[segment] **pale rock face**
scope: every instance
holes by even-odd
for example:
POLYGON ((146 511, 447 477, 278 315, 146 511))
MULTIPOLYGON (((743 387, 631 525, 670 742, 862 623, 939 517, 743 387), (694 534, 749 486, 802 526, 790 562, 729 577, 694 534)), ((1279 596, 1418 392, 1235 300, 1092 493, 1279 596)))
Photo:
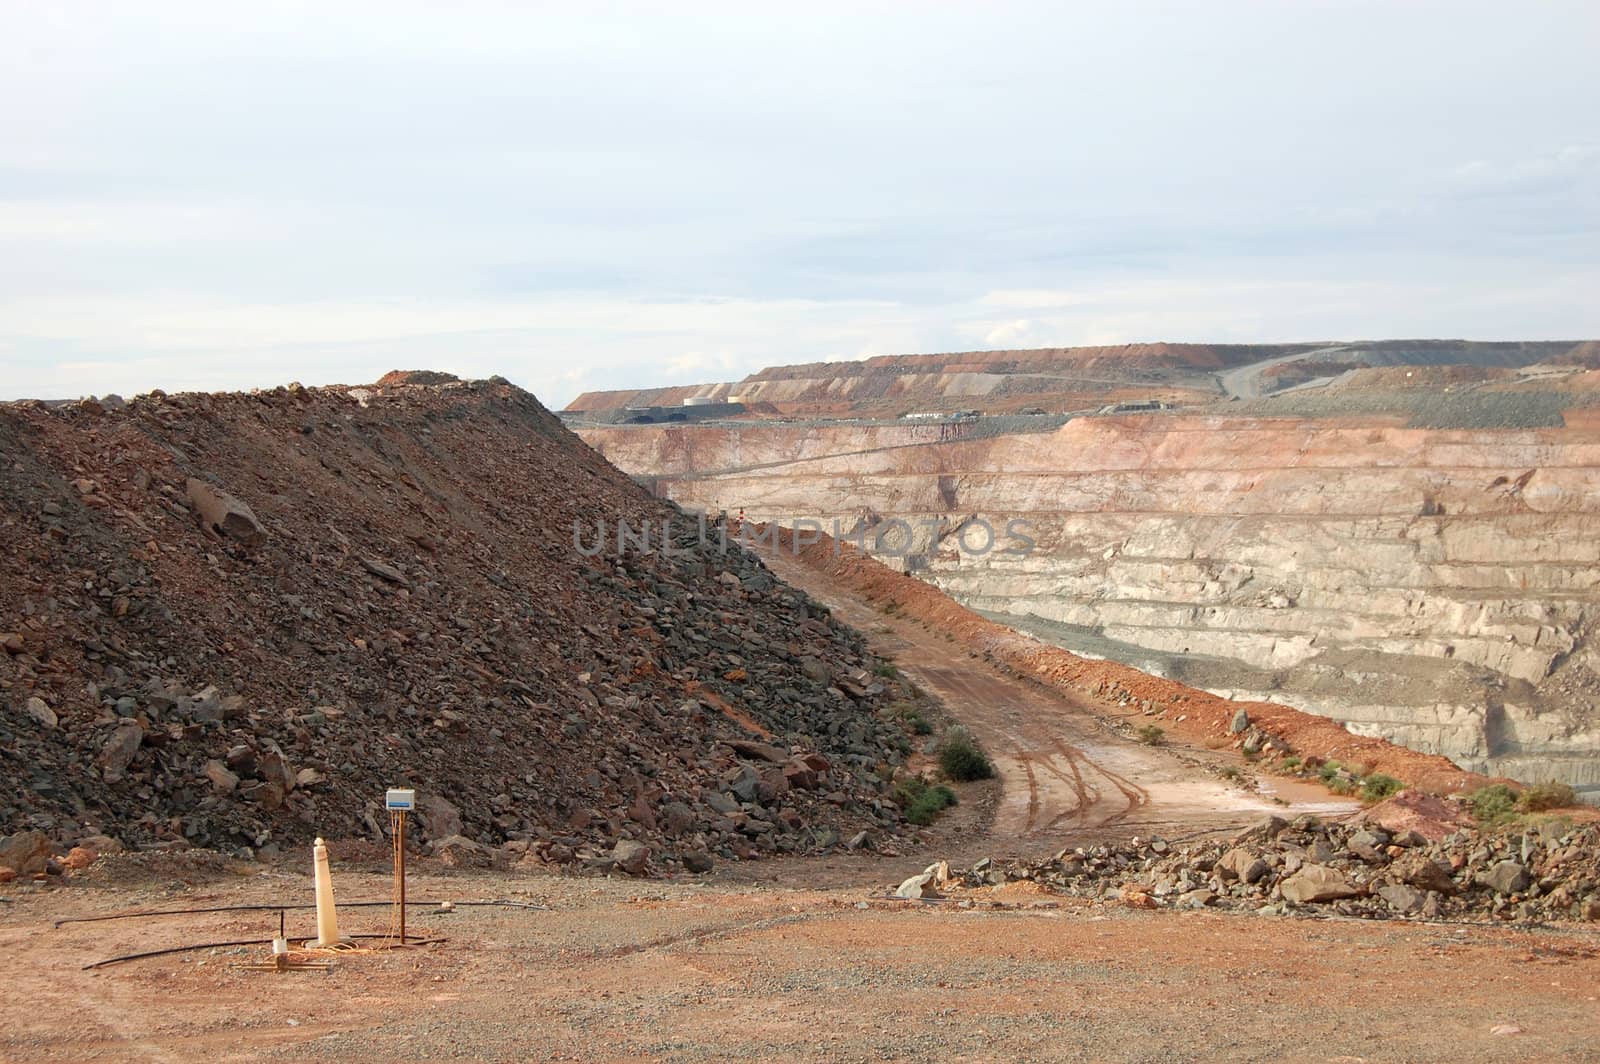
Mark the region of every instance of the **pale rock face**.
POLYGON ((1114 658, 1209 689, 1274 700, 1341 719, 1353 730, 1451 757, 1467 768, 1531 780, 1558 778, 1600 792, 1600 643, 1589 636, 1600 616, 1600 412, 1573 409, 1564 429, 1422 430, 1374 417, 1319 421, 1205 416, 1111 417, 1073 420, 1054 432, 940 442, 928 426, 777 425, 589 429, 583 436, 627 472, 657 477, 657 489, 689 509, 744 511, 751 520, 837 519, 844 530, 898 518, 914 526, 908 567, 964 603, 1078 652, 1114 658), (1027 519, 1033 553, 964 553, 953 530, 938 538, 916 523, 941 516, 953 527, 979 517, 999 531, 1013 518, 1027 519))

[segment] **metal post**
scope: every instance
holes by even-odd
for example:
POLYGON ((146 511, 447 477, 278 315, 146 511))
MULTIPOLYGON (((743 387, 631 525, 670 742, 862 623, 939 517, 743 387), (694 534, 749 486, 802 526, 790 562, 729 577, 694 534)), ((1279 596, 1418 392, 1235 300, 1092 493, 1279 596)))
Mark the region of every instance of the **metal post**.
POLYGON ((405 864, 405 827, 408 813, 402 810, 398 814, 396 860, 398 883, 399 915, 399 930, 400 942, 403 946, 406 941, 406 897, 405 864))

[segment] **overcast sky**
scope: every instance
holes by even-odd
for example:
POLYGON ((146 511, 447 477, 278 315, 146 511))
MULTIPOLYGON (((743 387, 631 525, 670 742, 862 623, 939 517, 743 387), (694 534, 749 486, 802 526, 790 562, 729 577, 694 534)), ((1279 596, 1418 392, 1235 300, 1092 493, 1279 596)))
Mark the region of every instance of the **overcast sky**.
POLYGON ((558 407, 583 389, 736 378, 767 364, 895 353, 1158 340, 1257 341, 1437 336, 1491 339, 1600 338, 1600 3, 1344 2, 837 4, 644 7, 467 3, 88 4, 0 0, 0 398, 367 381, 396 366, 509 377, 558 407))

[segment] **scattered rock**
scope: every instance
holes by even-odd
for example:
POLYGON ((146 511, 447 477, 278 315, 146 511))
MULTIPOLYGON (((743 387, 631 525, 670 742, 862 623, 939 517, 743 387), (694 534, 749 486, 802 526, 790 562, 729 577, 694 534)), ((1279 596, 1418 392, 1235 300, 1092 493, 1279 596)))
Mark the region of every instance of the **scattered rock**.
POLYGON ((269 853, 313 836, 385 838, 384 787, 416 786, 418 840, 469 839, 509 857, 503 843, 528 841, 533 861, 563 865, 605 854, 623 832, 658 855, 746 858, 876 843, 888 850, 917 831, 889 799, 882 767, 903 767, 909 730, 896 704, 927 705, 818 602, 776 581, 754 554, 718 544, 582 445, 531 396, 506 383, 410 379, 359 390, 284 388, 237 395, 147 394, 85 422, 80 404, 0 404, 8 481, 3 513, 18 598, 2 626, 0 747, 17 772, 0 771, 0 833, 44 826, 61 853, 85 820, 141 849, 180 835, 191 845, 239 855, 269 853), (550 529, 596 529, 603 520, 611 543, 597 554, 552 547, 550 529), (648 545, 617 547, 618 519, 651 531, 648 545))
POLYGON ((483 868, 491 866, 494 861, 493 853, 488 847, 459 835, 452 835, 435 841, 429 844, 428 850, 449 868, 483 868))
POLYGON ((457 837, 462 834, 463 824, 460 812, 452 802, 438 794, 426 794, 417 799, 417 812, 426 835, 429 839, 457 837))
POLYGON ((612 848, 610 858, 615 867, 631 876, 641 876, 645 874, 651 851, 649 847, 639 842, 628 839, 619 839, 612 848))
POLYGON ((144 728, 135 720, 123 720, 116 727, 102 749, 100 757, 103 778, 108 783, 116 783, 123 779, 126 772, 144 739, 144 728))
POLYGON ((225 795, 233 793, 239 784, 239 776, 230 770, 222 760, 212 759, 206 763, 205 774, 216 792, 225 795))
POLYGON ((781 763, 788 760, 788 752, 776 746, 764 743, 744 740, 732 740, 729 744, 739 756, 773 763, 781 763))
POLYGON ((65 867, 74 871, 85 869, 99 859, 100 855, 96 850, 79 846, 71 849, 63 861, 65 867))
POLYGON ((217 535, 237 541, 247 546, 258 546, 265 538, 265 532, 250 507, 238 498, 200 479, 191 477, 186 481, 186 494, 205 528, 217 535))
POLYGON ((1359 896, 1362 892, 1349 878, 1336 869, 1316 864, 1306 864, 1280 884, 1282 895, 1287 900, 1298 903, 1320 903, 1359 896))
POLYGON ((57 715, 42 698, 30 697, 25 704, 25 713, 43 729, 55 729, 59 723, 57 715))
POLYGON ((1331 904, 1340 915, 1377 918, 1539 920, 1600 919, 1600 824, 1527 826, 1511 836, 1479 831, 1452 833, 1436 843, 1422 838, 1393 838, 1375 825, 1324 823, 1302 816, 1290 824, 1276 818, 1240 833, 1230 842, 1210 841, 1176 847, 1156 838, 1063 850, 1047 860, 996 862, 986 858, 953 877, 961 886, 976 887, 1023 879, 1050 890, 1097 898, 1111 895, 1148 897, 1155 906, 1192 905, 1204 890, 1213 894, 1207 906, 1281 916, 1295 905, 1331 904))
POLYGON ((92 834, 78 840, 77 845, 82 848, 91 850, 100 855, 122 853, 125 849, 124 843, 114 837, 101 834, 92 834))
POLYGON ((1499 893, 1508 894, 1517 893, 1527 889, 1531 882, 1527 868, 1519 862, 1511 860, 1502 860, 1486 871, 1476 875, 1476 882, 1499 893))
POLYGON ((13 834, 0 840, 0 867, 8 868, 18 875, 25 876, 44 871, 54 851, 51 841, 43 831, 30 830, 13 834))
POLYGON ((1427 901, 1427 894, 1407 884, 1388 884, 1378 889, 1378 894, 1393 908, 1399 912, 1409 914, 1420 912, 1427 901))
POLYGON ((1241 880, 1248 884, 1254 884, 1264 877, 1270 870, 1266 862, 1247 849, 1236 847, 1225 854, 1216 866, 1224 878, 1241 880))
POLYGON ((400 570, 376 559, 363 557, 360 560, 363 567, 368 571, 386 581, 399 585, 410 586, 410 582, 400 570))

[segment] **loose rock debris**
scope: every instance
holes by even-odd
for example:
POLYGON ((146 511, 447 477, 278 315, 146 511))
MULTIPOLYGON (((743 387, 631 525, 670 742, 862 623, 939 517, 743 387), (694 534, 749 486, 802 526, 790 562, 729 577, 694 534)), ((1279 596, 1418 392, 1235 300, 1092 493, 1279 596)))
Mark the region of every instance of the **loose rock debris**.
POLYGON ((1397 833, 1371 823, 1339 824, 1304 815, 1290 822, 1276 817, 1229 840, 1175 845, 1158 838, 1064 850, 1044 861, 983 861, 953 873, 936 865, 899 885, 897 897, 922 898, 1028 881, 1061 894, 1121 901, 1135 908, 1211 908, 1269 915, 1326 914, 1377 919, 1540 921, 1600 921, 1600 826, 1543 825, 1507 833, 1456 831, 1433 843, 1415 830, 1397 833))
POLYGON ((69 851, 202 847, 233 855, 272 854, 313 836, 381 838, 387 823, 378 802, 387 786, 413 786, 424 799, 419 838, 448 865, 577 864, 638 874, 768 854, 827 850, 846 838, 891 845, 910 830, 878 770, 903 763, 911 737, 890 706, 922 703, 818 603, 776 581, 756 558, 640 488, 569 433, 533 396, 499 379, 475 382, 400 373, 362 389, 289 387, 242 394, 146 394, 125 403, 0 404, 0 529, 9 557, 0 577, 0 831, 23 856, 0 865, 10 877, 64 871, 69 851), (618 542, 619 525, 651 538, 618 542))

